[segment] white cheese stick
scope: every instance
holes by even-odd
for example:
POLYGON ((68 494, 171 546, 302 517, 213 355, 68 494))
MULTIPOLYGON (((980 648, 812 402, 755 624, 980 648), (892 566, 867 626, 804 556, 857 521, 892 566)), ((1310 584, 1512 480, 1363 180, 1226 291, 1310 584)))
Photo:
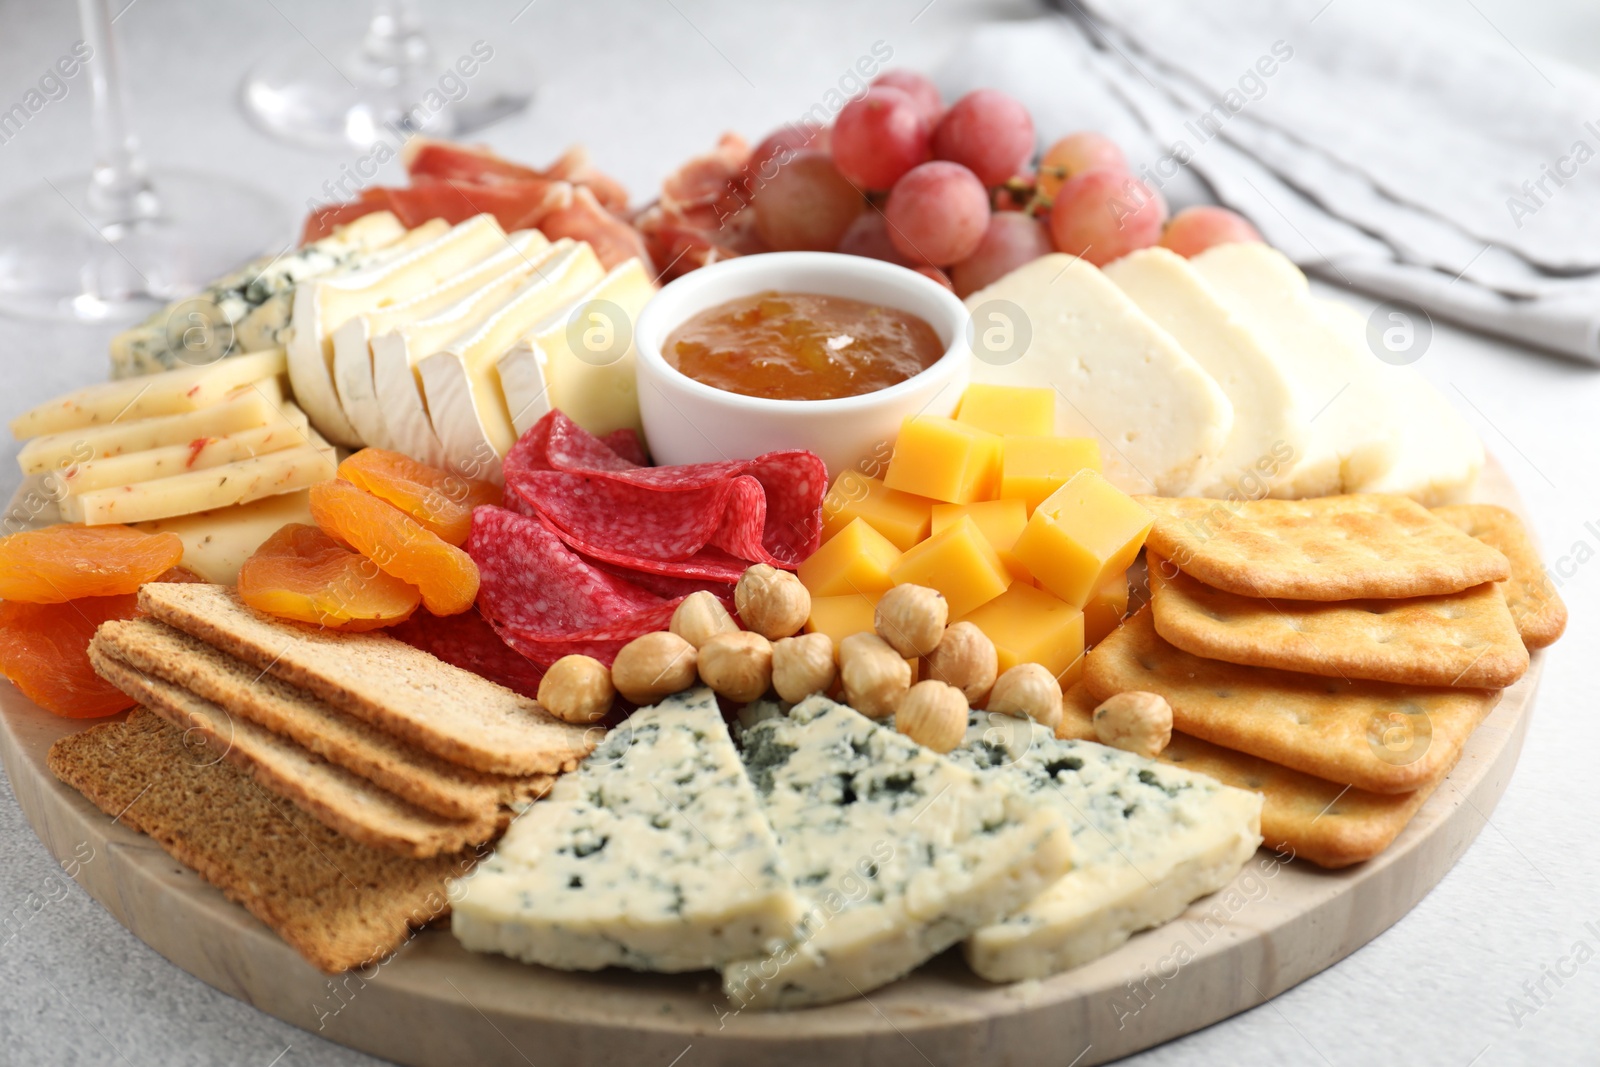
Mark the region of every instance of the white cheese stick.
POLYGON ((331 454, 311 443, 207 469, 192 471, 136 484, 95 490, 62 498, 61 511, 64 520, 92 525, 141 522, 190 514, 299 490, 334 476, 336 467, 331 454))
POLYGON ((165 446, 103 458, 76 465, 63 472, 62 479, 68 493, 75 495, 90 491, 149 481, 194 470, 204 470, 271 452, 312 443, 309 437, 306 416, 289 403, 281 417, 268 424, 226 435, 197 437, 186 443, 165 446))

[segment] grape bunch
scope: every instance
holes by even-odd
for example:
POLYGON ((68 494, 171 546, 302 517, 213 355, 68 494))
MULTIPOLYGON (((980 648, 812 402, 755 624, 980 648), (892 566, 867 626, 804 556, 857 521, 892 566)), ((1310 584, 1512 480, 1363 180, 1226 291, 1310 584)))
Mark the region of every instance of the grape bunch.
POLYGON ((1076 132, 1052 144, 1033 165, 1036 129, 1025 106, 994 88, 971 91, 946 108, 932 80, 912 71, 892 70, 879 76, 865 93, 844 105, 831 128, 792 125, 772 134, 754 150, 747 172, 759 168, 764 178, 749 185, 749 198, 760 238, 773 250, 831 250, 889 261, 917 270, 965 297, 1038 257, 1059 250, 1101 266, 1140 248, 1158 244, 1190 257, 1218 243, 1261 240, 1248 221, 1223 207, 1191 207, 1170 218, 1160 193, 1134 175, 1118 145, 1097 132, 1076 132))

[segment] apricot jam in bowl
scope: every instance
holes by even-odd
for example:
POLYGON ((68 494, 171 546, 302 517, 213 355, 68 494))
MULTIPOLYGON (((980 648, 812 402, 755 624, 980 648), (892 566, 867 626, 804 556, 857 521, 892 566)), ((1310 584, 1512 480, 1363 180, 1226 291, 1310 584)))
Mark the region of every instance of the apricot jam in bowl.
POLYGON ((954 412, 969 375, 968 315, 958 298, 932 280, 899 266, 861 257, 828 253, 794 252, 760 254, 716 263, 675 280, 654 297, 641 314, 636 329, 639 404, 647 442, 656 463, 677 464, 747 458, 778 449, 809 449, 825 460, 831 477, 850 467, 880 476, 904 417, 920 413, 948 415, 954 412))

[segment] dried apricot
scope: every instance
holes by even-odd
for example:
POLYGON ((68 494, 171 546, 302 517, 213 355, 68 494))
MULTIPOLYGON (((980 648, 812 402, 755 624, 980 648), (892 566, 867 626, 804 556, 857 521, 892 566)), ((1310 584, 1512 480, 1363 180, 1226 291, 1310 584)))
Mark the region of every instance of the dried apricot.
POLYGON ((114 714, 132 706, 135 701, 99 676, 92 668, 86 651, 97 627, 107 619, 132 619, 138 612, 134 593, 82 598, 61 603, 32 604, 15 601, 0 602, 0 671, 27 697, 50 712, 66 718, 93 718, 114 714))
POLYGON ((490 482, 462 478, 456 474, 420 463, 402 453, 367 447, 339 463, 338 476, 364 489, 404 512, 449 544, 459 546, 465 542, 470 531, 472 511, 476 506, 501 503, 502 491, 490 482))
POLYGON ((378 569, 372 561, 348 549, 315 526, 290 522, 269 537, 241 567, 236 588, 244 602, 266 614, 348 631, 368 630, 393 624, 408 618, 421 601, 417 588, 378 569))
POLYGON ((137 592, 138 587, 178 564, 184 552, 182 541, 173 533, 147 534, 122 525, 90 526, 63 524, 0 538, 0 600, 55 604, 86 597, 100 597, 137 592))
POLYGON ((347 481, 332 479, 311 486, 310 507, 313 519, 327 533, 358 550, 384 572, 418 587, 427 610, 437 615, 453 615, 471 608, 479 586, 478 567, 464 551, 446 542, 395 507, 347 481))

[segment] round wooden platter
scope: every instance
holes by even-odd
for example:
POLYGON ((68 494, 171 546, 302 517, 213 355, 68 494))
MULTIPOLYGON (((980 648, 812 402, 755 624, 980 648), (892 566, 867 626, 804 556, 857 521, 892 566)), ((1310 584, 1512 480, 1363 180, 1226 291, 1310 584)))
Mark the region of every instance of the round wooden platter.
MULTIPOLYGON (((1532 667, 1470 739, 1457 767, 1386 853, 1357 867, 1331 873, 1262 849, 1230 887, 1195 904, 1175 922, 1141 934, 1098 961, 1047 980, 995 987, 969 974, 954 950, 901 981, 855 1001, 791 1013, 734 1013, 713 973, 661 977, 624 972, 564 973, 464 951, 443 928, 420 932, 388 965, 329 978, 308 965, 269 930, 143 836, 110 818, 48 772, 44 758, 53 741, 86 725, 50 716, 7 686, 0 686, 0 752, 21 807, 52 855, 64 859, 91 845, 96 859, 78 866, 78 882, 132 932, 178 966, 224 992, 327 1039, 417 1067, 460 1063, 565 1065, 855 1065, 924 1067, 929 1064, 1094 1065, 1130 1054, 1244 1011, 1329 967, 1395 923, 1438 882, 1482 829, 1511 776, 1522 746, 1543 657, 1535 654, 1532 667)), ((1520 500, 1501 469, 1490 463, 1478 496, 1520 509, 1520 500)))

